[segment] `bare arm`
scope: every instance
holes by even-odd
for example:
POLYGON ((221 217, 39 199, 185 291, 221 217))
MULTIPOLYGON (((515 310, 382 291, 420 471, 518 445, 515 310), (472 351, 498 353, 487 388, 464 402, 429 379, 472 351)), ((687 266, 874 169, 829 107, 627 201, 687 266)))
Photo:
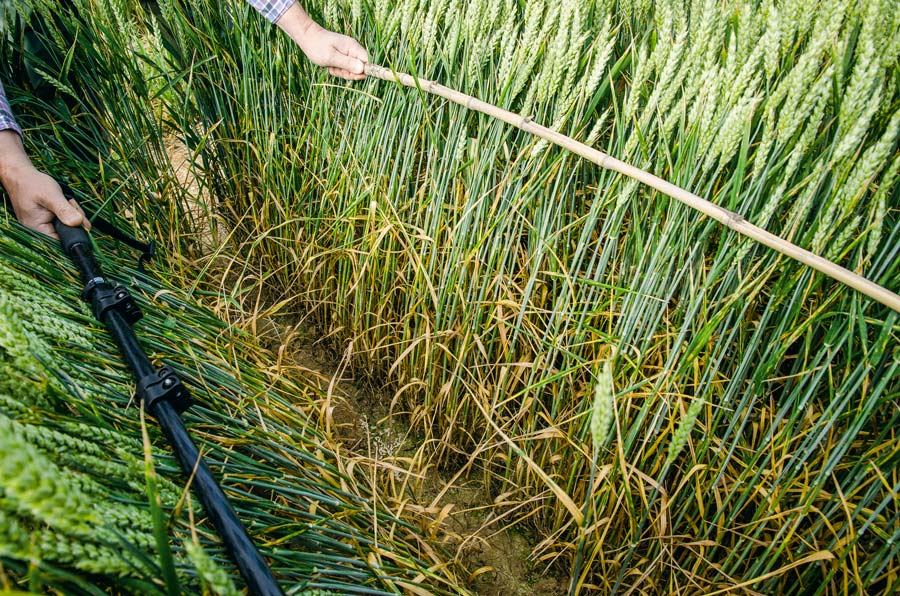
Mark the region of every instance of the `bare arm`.
POLYGON ((353 38, 325 29, 315 22, 296 1, 284 0, 249 0, 250 4, 266 18, 277 25, 281 29, 298 45, 310 61, 319 66, 326 67, 331 75, 350 80, 359 80, 365 78, 364 65, 368 60, 367 50, 353 38))
POLYGON ((70 226, 84 226, 89 229, 90 224, 74 200, 67 201, 56 181, 33 166, 24 149, 21 137, 17 131, 12 129, 0 130, 0 182, 7 191, 17 219, 24 225, 53 237, 57 237, 52 225, 55 218, 70 226))
POLYGON ((326 67, 331 75, 351 80, 360 80, 365 78, 364 63, 368 62, 368 53, 355 39, 325 29, 312 20, 303 8, 296 1, 276 22, 277 26, 290 36, 298 45, 310 61, 319 66, 326 67))

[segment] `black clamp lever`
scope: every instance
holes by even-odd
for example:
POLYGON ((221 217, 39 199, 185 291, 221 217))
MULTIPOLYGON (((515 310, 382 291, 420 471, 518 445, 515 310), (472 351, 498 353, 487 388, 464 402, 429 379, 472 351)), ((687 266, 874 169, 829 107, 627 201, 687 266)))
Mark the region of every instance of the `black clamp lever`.
POLYGON ((189 393, 187 389, 169 366, 163 366, 154 372, 146 375, 137 380, 137 396, 143 401, 145 410, 153 411, 152 406, 160 400, 167 400, 179 414, 189 408, 192 403, 189 393))
POLYGON ((130 324, 136 323, 143 315, 127 288, 104 278, 100 277, 89 279, 82 293, 82 298, 87 302, 91 303, 94 317, 101 322, 105 313, 111 309, 117 310, 126 320, 130 324))

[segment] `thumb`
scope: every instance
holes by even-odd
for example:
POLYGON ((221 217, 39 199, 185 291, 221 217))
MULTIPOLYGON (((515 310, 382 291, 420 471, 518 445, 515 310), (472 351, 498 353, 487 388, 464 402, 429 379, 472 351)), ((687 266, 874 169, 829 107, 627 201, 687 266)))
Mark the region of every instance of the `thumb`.
POLYGON ((344 53, 363 62, 368 62, 369 59, 367 50, 358 42, 353 38, 345 36, 341 45, 340 50, 344 53))
POLYGON ((363 74, 364 70, 364 64, 368 59, 368 55, 365 49, 355 40, 347 36, 342 36, 334 46, 337 51, 336 57, 341 61, 331 65, 348 71, 355 74, 363 74))
POLYGON ((364 65, 362 61, 358 59, 341 53, 336 51, 329 65, 330 66, 345 70, 355 74, 362 74, 364 71, 364 65))
POLYGON ((81 226, 84 220, 82 212, 65 199, 61 199, 54 201, 50 208, 56 217, 65 225, 73 227, 81 226))

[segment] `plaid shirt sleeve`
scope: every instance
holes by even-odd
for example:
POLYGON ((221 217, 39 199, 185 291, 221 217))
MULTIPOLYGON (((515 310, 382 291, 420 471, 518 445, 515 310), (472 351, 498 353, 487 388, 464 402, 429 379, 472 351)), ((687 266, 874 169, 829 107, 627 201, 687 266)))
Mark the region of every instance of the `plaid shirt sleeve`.
POLYGON ((2 83, 0 83, 0 130, 13 130, 22 135, 21 130, 15 120, 10 109, 2 83))
POLYGON ((255 9, 270 22, 274 23, 294 4, 296 0, 248 0, 251 6, 255 9))

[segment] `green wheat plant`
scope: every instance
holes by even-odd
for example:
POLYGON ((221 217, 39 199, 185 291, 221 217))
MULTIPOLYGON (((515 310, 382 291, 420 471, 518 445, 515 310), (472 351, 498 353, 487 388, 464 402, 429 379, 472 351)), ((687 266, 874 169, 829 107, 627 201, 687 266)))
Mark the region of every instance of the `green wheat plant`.
MULTIPOLYGON (((158 430, 146 421, 153 491, 146 491, 140 407, 132 401, 130 379, 112 344, 79 301, 79 283, 58 248, 8 223, 0 223, 0 307, 3 311, 0 388, 0 563, 27 587, 87 594, 110 588, 129 593, 166 594, 158 578, 171 572, 176 589, 201 592, 199 579, 215 593, 227 594, 236 572, 203 516, 203 508, 188 495, 183 479, 158 430), (147 494, 155 495, 174 557, 160 558, 147 494)), ((136 271, 124 258, 104 258, 104 269, 138 285, 136 294, 147 317, 138 325, 149 353, 166 358, 188 382, 198 403, 186 417, 192 433, 282 584, 297 593, 320 590, 342 593, 398 593, 405 583, 420 582, 434 593, 458 593, 449 577, 429 571, 425 562, 417 558, 413 527, 374 509, 358 480, 343 473, 323 436, 309 422, 320 388, 287 369, 265 372, 262 363, 269 356, 247 335, 234 330, 196 303, 180 297, 177 289, 136 271), (384 536, 373 535, 372 518, 378 517, 384 536)), ((104 242, 102 253, 113 253, 115 246, 104 242)))
MULTIPOLYGON (((538 533, 534 561, 568 571, 580 520, 560 499, 547 498, 550 481, 604 522, 590 526, 575 592, 717 590, 832 593, 846 585, 893 591, 897 507, 890 454, 897 439, 884 427, 898 393, 895 315, 700 218, 687 209, 486 118, 384 82, 335 87, 293 56, 297 53, 241 7, 194 9, 173 4, 161 17, 171 34, 166 48, 178 68, 187 68, 198 50, 231 58, 206 62, 193 73, 190 108, 181 116, 189 146, 203 146, 206 185, 224 201, 251 260, 270 274, 265 284, 298 298, 324 330, 352 344, 357 365, 386 376, 396 389, 395 412, 408 417, 435 461, 450 465, 460 454, 478 453, 472 468, 496 494, 523 495, 507 516, 538 533), (597 460, 606 477, 599 486, 590 482, 591 370, 616 345, 616 426, 597 460), (543 473, 520 461, 522 449, 543 473)), ((679 184, 896 289, 898 285, 896 204, 898 19, 878 3, 693 3, 410 2, 311 4, 328 25, 361 36, 373 59, 513 109, 679 184)))
MULTIPOLYGON (((113 84, 98 83, 97 103, 78 107, 109 156, 99 164, 71 169, 73 185, 116 203, 137 227, 170 239, 173 262, 196 296, 212 293, 222 313, 240 318, 240 302, 264 294, 280 308, 299 312, 348 354, 351 366, 393 390, 388 404, 419 442, 418 461, 482 479, 499 526, 516 526, 534 537, 533 563, 568 578, 571 593, 885 593, 896 592, 900 535, 895 430, 900 383, 897 315, 698 216, 685 207, 461 107, 380 80, 345 86, 308 65, 291 43, 242 3, 164 1, 152 15, 132 2, 84 1, 96 20, 66 17, 58 25, 83 35, 66 73, 86 86, 127 49, 141 66, 113 84), (203 233, 160 150, 160 129, 178 136, 188 149, 211 222, 229 239, 208 250, 193 240, 203 233), (598 370, 613 349, 612 400, 604 396, 604 417, 592 425, 598 370), (127 15, 128 28, 105 25, 114 14, 127 15), (116 127, 123 117, 137 126, 116 127)), ((900 288, 900 149, 900 13, 890 0, 868 2, 566 1, 351 0, 307 4, 325 25, 360 37, 374 62, 414 73, 518 112, 682 186, 896 291, 900 288)), ((33 125, 49 140, 40 148, 45 164, 67 158, 65 140, 81 133, 33 125)), ((417 487, 381 476, 388 503, 406 503, 417 487)), ((45 106, 36 99, 17 103, 31 123, 45 106)))

